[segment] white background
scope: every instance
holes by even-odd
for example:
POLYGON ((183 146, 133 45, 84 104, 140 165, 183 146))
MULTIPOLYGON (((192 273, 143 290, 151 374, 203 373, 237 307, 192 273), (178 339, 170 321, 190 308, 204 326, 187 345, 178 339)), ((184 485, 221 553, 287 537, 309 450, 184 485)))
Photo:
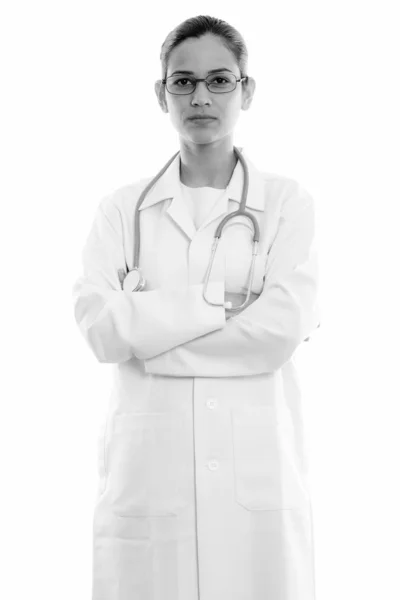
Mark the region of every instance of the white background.
POLYGON ((1 561, 0 596, 8 600, 37 597, 43 600, 90 599, 92 510, 97 485, 96 448, 98 428, 107 405, 112 366, 97 363, 74 323, 71 296, 72 285, 80 273, 80 254, 100 198, 127 183, 156 174, 179 147, 177 134, 156 101, 153 82, 161 76, 159 54, 166 35, 184 19, 204 13, 221 18, 238 28, 249 46, 249 74, 256 78, 256 93, 250 111, 242 112, 235 134, 234 144, 244 147, 259 168, 296 178, 314 197, 317 210, 321 273, 322 326, 298 356, 309 445, 314 512, 318 600, 394 599, 400 598, 399 383, 399 164, 399 41, 396 2, 316 1, 244 2, 146 2, 73 0, 38 2, 7 2, 1 10, 1 181, 2 337, 0 448, 1 458, 0 527, 1 561))

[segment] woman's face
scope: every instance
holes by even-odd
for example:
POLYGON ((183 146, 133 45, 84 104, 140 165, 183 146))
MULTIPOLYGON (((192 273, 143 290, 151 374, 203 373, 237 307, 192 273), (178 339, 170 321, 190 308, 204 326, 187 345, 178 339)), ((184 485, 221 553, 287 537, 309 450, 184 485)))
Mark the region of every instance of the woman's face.
MULTIPOLYGON (((228 93, 213 93, 207 89, 205 82, 198 82, 194 92, 184 95, 174 95, 169 93, 160 81, 156 82, 156 93, 161 107, 164 112, 169 112, 172 123, 180 136, 188 141, 196 143, 208 143, 219 140, 231 134, 238 119, 241 110, 247 110, 250 106, 255 87, 255 81, 250 77, 248 82, 237 83, 236 89, 228 93), (210 121, 193 121, 188 118, 197 114, 207 114, 216 118, 210 121)), ((206 78, 210 70, 216 69, 229 70, 239 79, 240 71, 233 54, 226 48, 218 37, 210 34, 206 34, 200 38, 189 38, 177 46, 171 53, 168 66, 167 77, 180 71, 192 71, 193 75, 185 74, 199 78, 206 78)), ((188 84, 183 73, 181 85, 188 84)))

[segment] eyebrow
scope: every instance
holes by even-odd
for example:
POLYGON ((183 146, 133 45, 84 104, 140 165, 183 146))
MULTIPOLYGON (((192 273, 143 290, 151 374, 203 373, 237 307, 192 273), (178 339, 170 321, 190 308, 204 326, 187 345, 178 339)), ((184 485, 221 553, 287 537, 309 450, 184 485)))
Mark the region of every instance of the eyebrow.
MULTIPOLYGON (((229 69, 224 67, 220 67, 222 68, 213 69, 207 72, 210 74, 222 71, 228 71, 232 73, 234 72, 229 69)), ((187 74, 194 75, 194 73, 193 71, 185 70, 176 70, 178 71, 174 71, 170 76, 174 75, 175 74, 187 74)))

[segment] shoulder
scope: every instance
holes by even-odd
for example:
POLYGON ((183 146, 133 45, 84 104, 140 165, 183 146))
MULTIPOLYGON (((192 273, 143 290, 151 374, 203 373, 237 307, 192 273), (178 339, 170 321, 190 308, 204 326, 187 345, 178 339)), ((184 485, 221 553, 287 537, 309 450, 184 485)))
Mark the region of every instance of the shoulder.
POLYGON ((313 212, 315 208, 315 202, 313 196, 301 182, 292 177, 281 174, 265 171, 259 171, 264 183, 264 188, 266 204, 273 203, 281 214, 284 213, 287 217, 294 216, 304 209, 308 208, 313 212))
POLYGON ((146 177, 131 183, 123 185, 113 190, 101 198, 99 204, 99 210, 111 219, 117 217, 122 218, 133 213, 141 193, 149 182, 151 181, 152 177, 146 177))

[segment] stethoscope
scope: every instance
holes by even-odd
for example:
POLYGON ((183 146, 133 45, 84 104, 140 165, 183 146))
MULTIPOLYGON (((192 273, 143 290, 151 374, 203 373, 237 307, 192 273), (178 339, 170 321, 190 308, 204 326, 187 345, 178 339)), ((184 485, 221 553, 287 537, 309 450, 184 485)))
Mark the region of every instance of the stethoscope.
MULTIPOLYGON (((242 164, 244 172, 244 180, 240 205, 239 209, 230 213, 224 217, 218 226, 215 235, 210 259, 205 278, 203 290, 203 298, 209 304, 215 306, 222 306, 227 309, 233 311, 242 309, 248 304, 252 288, 256 258, 258 254, 258 245, 260 236, 259 231, 259 226, 255 216, 246 210, 246 206, 249 181, 249 174, 247 164, 238 148, 233 147, 234 152, 242 164), (252 259, 250 273, 250 281, 245 302, 238 306, 233 306, 232 302, 228 301, 221 304, 209 301, 206 296, 208 287, 209 279, 213 264, 218 244, 224 227, 229 220, 238 216, 244 216, 251 220, 254 230, 252 259)), ((121 282, 124 290, 132 292, 141 291, 144 287, 146 282, 139 269, 140 237, 139 209, 146 195, 150 189, 163 174, 179 153, 179 150, 167 163, 142 192, 137 204, 134 217, 134 254, 133 269, 129 271, 121 282)))

